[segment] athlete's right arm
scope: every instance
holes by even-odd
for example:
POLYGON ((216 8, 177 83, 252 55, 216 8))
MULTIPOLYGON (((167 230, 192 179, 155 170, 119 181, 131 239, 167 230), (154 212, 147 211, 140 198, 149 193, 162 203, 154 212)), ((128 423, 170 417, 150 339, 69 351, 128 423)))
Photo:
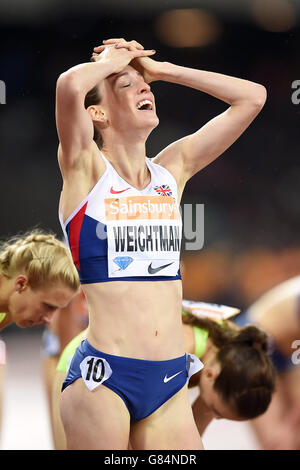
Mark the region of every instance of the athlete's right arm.
POLYGON ((153 55, 155 51, 139 50, 129 50, 125 48, 116 48, 114 45, 106 47, 104 51, 100 54, 94 62, 80 64, 73 67, 60 75, 57 81, 56 96, 56 121, 58 134, 60 143, 59 147, 58 156, 61 169, 63 173, 69 169, 76 168, 81 164, 82 158, 82 151, 91 152, 93 141, 93 122, 88 112, 84 106, 85 95, 95 86, 103 80, 113 74, 120 73, 134 58, 153 55))
POLYGON ((82 151, 90 151, 93 144, 93 136, 94 132, 92 119, 84 106, 85 97, 89 90, 108 76, 114 72, 115 68, 113 61, 99 61, 97 62, 85 63, 73 67, 59 76, 56 89, 56 122, 58 135, 60 143, 58 153, 59 162, 63 173, 79 165, 82 151))

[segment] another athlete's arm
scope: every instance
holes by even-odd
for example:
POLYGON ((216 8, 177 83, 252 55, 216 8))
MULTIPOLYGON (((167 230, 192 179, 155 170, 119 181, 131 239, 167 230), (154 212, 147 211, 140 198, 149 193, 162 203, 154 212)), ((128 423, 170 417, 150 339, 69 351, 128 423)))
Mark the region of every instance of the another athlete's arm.
POLYGON ((271 403, 265 413, 253 420, 251 420, 251 424, 262 449, 265 450, 288 450, 295 449, 296 438, 297 436, 293 427, 287 418, 289 411, 286 398, 288 394, 283 383, 282 379, 279 375, 276 380, 276 390, 272 397, 271 403))
POLYGON ((5 365, 0 363, 0 437, 1 439, 2 423, 2 419, 3 401, 3 397, 4 381, 5 365))
POLYGON ((5 374, 6 354, 6 346, 4 341, 0 339, 0 439, 1 437, 2 425, 2 421, 3 401, 4 380, 5 374))
POLYGON ((54 444, 55 450, 66 450, 66 439, 63 426, 60 415, 60 400, 62 385, 64 381, 66 374, 59 370, 57 370, 54 377, 52 391, 52 428, 54 444))
POLYGON ((198 429, 200 435, 202 436, 205 430, 209 424, 214 418, 215 417, 213 412, 209 409, 207 407, 203 401, 200 396, 195 400, 195 401, 192 406, 192 408, 194 419, 198 429))

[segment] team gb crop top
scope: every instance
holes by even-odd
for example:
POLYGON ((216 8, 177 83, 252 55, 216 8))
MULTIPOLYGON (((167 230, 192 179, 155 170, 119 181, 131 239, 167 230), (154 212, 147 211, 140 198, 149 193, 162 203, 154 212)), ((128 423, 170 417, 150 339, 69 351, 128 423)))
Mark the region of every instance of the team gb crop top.
POLYGON ((64 223, 59 213, 60 222, 67 241, 82 284, 113 281, 138 281, 173 280, 181 278, 179 266, 182 231, 182 222, 178 203, 177 184, 175 179, 168 170, 146 158, 146 163, 151 175, 150 183, 144 190, 138 190, 123 180, 103 154, 101 154, 106 166, 105 172, 87 196, 64 223))

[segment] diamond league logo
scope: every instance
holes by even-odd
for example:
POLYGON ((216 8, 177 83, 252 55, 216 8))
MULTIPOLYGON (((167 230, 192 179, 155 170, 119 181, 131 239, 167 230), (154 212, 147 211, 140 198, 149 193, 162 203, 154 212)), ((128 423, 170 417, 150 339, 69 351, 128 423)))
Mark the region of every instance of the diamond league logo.
POLYGON ((114 263, 118 266, 120 270, 124 270, 132 263, 133 259, 133 258, 126 256, 117 257, 113 259, 114 263))

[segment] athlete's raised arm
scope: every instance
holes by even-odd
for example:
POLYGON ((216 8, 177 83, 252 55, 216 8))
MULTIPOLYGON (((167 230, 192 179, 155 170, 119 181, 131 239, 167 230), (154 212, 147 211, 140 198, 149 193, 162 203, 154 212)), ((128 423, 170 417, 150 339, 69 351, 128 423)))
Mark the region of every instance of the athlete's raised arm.
POLYGON ((105 124, 105 117, 99 108, 95 106, 90 106, 87 110, 85 107, 85 98, 87 93, 96 86, 101 84, 104 79, 113 74, 121 71, 129 62, 136 57, 151 55, 155 51, 146 51, 140 48, 135 47, 133 51, 128 50, 123 48, 118 50, 113 44, 97 57, 97 60, 89 63, 83 63, 75 66, 60 75, 57 81, 56 94, 56 117, 57 129, 60 143, 58 153, 58 157, 62 173, 73 167, 78 167, 82 158, 82 152, 86 154, 92 153, 92 146, 96 145, 93 139, 94 134, 93 121, 97 121, 105 124))
MULTIPOLYGON (((231 105, 226 111, 211 120, 194 133, 171 144, 157 155, 153 161, 166 167, 175 177, 181 190, 187 180, 214 160, 233 144, 246 129, 261 110, 266 100, 266 90, 264 86, 253 82, 221 74, 179 66, 168 62, 158 62, 148 57, 139 58, 135 61, 142 71, 145 79, 148 83, 158 80, 166 81, 190 87, 209 94, 231 105)), ((126 48, 132 42, 127 42, 123 39, 111 39, 93 50, 99 52, 110 45, 118 43, 118 47, 126 48)))
POLYGON ((167 167, 174 175, 178 182, 184 183, 196 173, 213 161, 232 145, 251 123, 261 110, 266 100, 266 89, 261 85, 253 82, 220 74, 178 66, 170 63, 163 63, 161 75, 163 80, 187 86, 209 94, 221 100, 230 105, 228 109, 211 120, 194 133, 179 140, 170 145, 157 156, 155 162, 167 167))

